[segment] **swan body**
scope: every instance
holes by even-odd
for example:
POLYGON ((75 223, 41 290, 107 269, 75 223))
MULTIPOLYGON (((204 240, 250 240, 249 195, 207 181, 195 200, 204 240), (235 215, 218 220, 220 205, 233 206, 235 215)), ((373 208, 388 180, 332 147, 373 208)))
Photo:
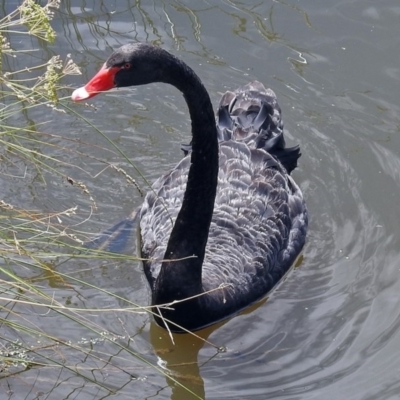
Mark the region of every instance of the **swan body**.
POLYGON ((266 295, 286 273, 299 254, 305 242, 308 221, 307 210, 301 191, 289 174, 296 166, 300 154, 298 146, 286 148, 280 110, 274 92, 255 81, 223 96, 219 105, 216 122, 208 94, 198 77, 186 64, 162 49, 144 44, 126 45, 114 52, 97 75, 84 87, 76 90, 72 96, 73 100, 78 101, 92 97, 101 91, 116 87, 138 85, 154 82, 165 82, 177 87, 183 94, 188 106, 192 122, 192 143, 182 146, 186 155, 177 166, 154 183, 138 212, 140 223, 141 254, 144 259, 144 271, 152 292, 152 303, 157 323, 174 331, 196 330, 231 316, 266 295))

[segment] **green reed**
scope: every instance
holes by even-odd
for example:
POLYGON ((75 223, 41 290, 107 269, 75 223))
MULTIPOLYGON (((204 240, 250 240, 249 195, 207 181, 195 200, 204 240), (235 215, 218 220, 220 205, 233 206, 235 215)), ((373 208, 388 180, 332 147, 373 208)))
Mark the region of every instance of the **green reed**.
MULTIPOLYGON (((92 260, 104 262, 136 261, 135 257, 91 249, 85 249, 82 245, 93 237, 81 228, 85 223, 77 217, 75 205, 57 212, 47 212, 40 210, 25 209, 1 197, 5 194, 0 191, 0 380, 23 373, 33 368, 62 369, 91 383, 108 393, 114 393, 103 381, 95 378, 93 364, 101 371, 113 370, 127 373, 118 363, 119 359, 129 360, 132 356, 143 365, 155 370, 180 386, 185 387, 165 370, 147 360, 145 356, 128 345, 133 338, 120 327, 121 334, 109 331, 103 327, 96 316, 103 313, 129 315, 133 317, 152 312, 148 309, 87 282, 73 274, 60 272, 58 266, 72 260, 92 260), (75 285, 92 289, 124 303, 124 308, 80 308, 65 302, 58 292, 67 289, 73 289, 75 285), (52 317, 63 320, 66 326, 80 329, 87 338, 77 342, 70 341, 67 332, 62 338, 47 327, 45 317, 52 317), (100 343, 108 343, 106 350, 96 346, 100 343), (52 283, 50 287, 43 283, 43 278, 52 283), (109 353, 111 348, 117 349, 112 357, 109 353), (85 362, 91 364, 90 368, 85 368, 85 362), (74 224, 68 223, 72 219, 74 224)), ((57 146, 47 139, 58 136, 44 132, 45 121, 29 121, 24 125, 19 117, 37 107, 49 107, 51 112, 67 114, 80 118, 108 140, 111 148, 106 150, 119 155, 128 160, 124 153, 99 130, 69 107, 58 94, 66 88, 62 83, 65 76, 80 74, 80 70, 69 55, 64 61, 56 55, 46 62, 17 71, 5 70, 5 60, 28 54, 14 49, 10 38, 19 35, 28 35, 52 43, 57 36, 50 24, 61 0, 51 0, 43 6, 32 0, 24 0, 18 8, 0 20, 0 163, 4 166, 0 173, 20 161, 27 170, 33 170, 43 183, 48 176, 57 177, 74 185, 74 189, 89 199, 92 209, 96 210, 96 203, 84 182, 79 182, 63 175, 61 166, 70 166, 68 162, 48 155, 42 149, 57 146)), ((134 178, 121 168, 109 165, 137 189, 141 191, 134 178)), ((74 152, 81 157, 96 159, 91 153, 80 150, 58 147, 58 152, 74 152)), ((128 379, 137 380, 134 369, 128 373, 128 379)), ((130 164, 139 176, 144 177, 129 159, 130 164)), ((188 389, 195 398, 200 398, 188 389)))

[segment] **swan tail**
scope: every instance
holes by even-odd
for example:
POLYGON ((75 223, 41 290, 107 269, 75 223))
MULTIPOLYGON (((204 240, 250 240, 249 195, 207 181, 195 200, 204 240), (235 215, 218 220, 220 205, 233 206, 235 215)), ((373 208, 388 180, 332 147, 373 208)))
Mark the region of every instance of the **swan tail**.
MULTIPOLYGON (((259 81, 254 81, 246 85, 235 90, 234 92, 228 91, 222 96, 217 113, 217 124, 219 139, 221 141, 227 141, 231 140, 245 143, 251 148, 263 149, 273 156, 281 163, 289 174, 297 167, 298 163, 297 161, 301 155, 299 146, 290 147, 286 147, 283 128, 283 122, 281 116, 281 109, 278 103, 275 93, 270 89, 266 89, 259 81)), ((191 143, 189 144, 182 144, 181 148, 186 156, 191 150, 191 143)))
POLYGON ((275 156, 274 157, 280 161, 280 162, 284 167, 288 173, 289 175, 298 165, 298 160, 301 155, 300 151, 300 147, 298 145, 293 147, 273 150, 274 151, 269 151, 271 155, 275 156))
POLYGON ((226 92, 221 99, 217 113, 217 124, 219 135, 219 140, 224 141, 231 140, 244 142, 251 148, 257 148, 265 150, 279 161, 289 173, 297 167, 297 161, 301 154, 299 146, 287 148, 285 142, 280 108, 275 93, 270 89, 266 89, 259 81, 254 81, 232 92, 226 92))

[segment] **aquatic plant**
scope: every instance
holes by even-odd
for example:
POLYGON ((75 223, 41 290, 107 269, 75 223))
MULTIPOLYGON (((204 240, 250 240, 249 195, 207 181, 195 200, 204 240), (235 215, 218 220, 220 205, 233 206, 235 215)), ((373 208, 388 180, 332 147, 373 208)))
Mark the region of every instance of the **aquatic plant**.
MULTIPOLYGON (((80 228, 91 215, 78 216, 76 205, 53 212, 27 208, 16 199, 3 197, 7 193, 1 192, 0 197, 0 379, 22 374, 33 368, 46 368, 49 375, 54 371, 54 380, 68 380, 73 375, 100 387, 107 393, 113 393, 114 389, 105 385, 103 380, 95 377, 94 372, 125 374, 128 380, 140 380, 135 368, 121 367, 133 358, 152 370, 167 376, 167 371, 151 362, 131 344, 135 334, 126 332, 123 322, 112 331, 105 328, 99 315, 135 315, 148 320, 148 310, 84 280, 73 271, 61 272, 60 265, 79 260, 94 260, 97 264, 137 259, 124 255, 112 254, 99 250, 82 250, 82 244, 92 236, 80 228), (110 307, 86 308, 71 300, 67 293, 73 291, 74 285, 92 289, 124 304, 123 308, 110 307), (53 320, 68 327, 63 336, 55 334, 48 322, 53 320), (69 338, 68 329, 79 329, 83 336, 75 342, 69 338)), ((56 134, 45 132, 45 121, 33 121, 28 115, 36 108, 50 107, 50 113, 68 113, 89 123, 70 108, 60 95, 66 88, 62 80, 68 75, 80 74, 80 70, 69 55, 64 61, 58 54, 43 62, 17 71, 10 68, 10 60, 20 57, 29 57, 35 50, 23 51, 14 48, 12 39, 20 35, 29 35, 48 42, 54 42, 56 35, 50 23, 61 1, 50 0, 43 6, 32 0, 24 0, 20 6, 0 20, 0 148, 1 174, 11 180, 18 170, 23 180, 30 174, 35 176, 35 180, 45 185, 48 179, 59 178, 80 194, 88 198, 91 210, 96 210, 96 204, 86 183, 65 175, 64 167, 69 165, 67 155, 73 151, 81 157, 96 158, 88 151, 81 150, 85 143, 80 142, 76 151, 62 147, 56 149, 66 157, 52 157, 45 150, 57 146, 50 139, 59 138, 56 134)), ((120 167, 108 165, 139 190, 136 180, 120 167)), ((119 148, 113 144, 112 151, 124 154, 119 148)), ((174 377, 170 375, 169 379, 182 386, 174 377)), ((106 137, 98 128, 98 133, 106 137)))

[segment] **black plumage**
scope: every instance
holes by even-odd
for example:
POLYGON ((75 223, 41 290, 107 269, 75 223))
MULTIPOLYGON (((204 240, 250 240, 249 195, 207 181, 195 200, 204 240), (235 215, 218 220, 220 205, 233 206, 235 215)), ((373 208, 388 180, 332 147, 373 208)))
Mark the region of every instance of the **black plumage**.
MULTIPOLYGON (((266 295, 290 268, 304 245, 308 222, 306 206, 300 189, 289 174, 296 166, 301 153, 298 146, 287 148, 285 144, 281 111, 274 92, 256 81, 223 96, 215 119, 208 93, 195 73, 184 63, 163 49, 144 44, 125 45, 112 54, 102 70, 102 74, 111 74, 116 87, 138 85, 154 82, 165 82, 177 87, 183 94, 188 106, 192 124, 192 142, 182 147, 186 155, 176 167, 154 183, 138 212, 144 270, 152 292, 152 306, 171 304, 167 307, 155 307, 156 320, 161 326, 167 323, 171 330, 177 331, 181 329, 196 330, 230 316, 266 295)), ((97 87, 94 79, 84 88, 78 89, 72 97, 80 101, 110 87, 97 87)))

